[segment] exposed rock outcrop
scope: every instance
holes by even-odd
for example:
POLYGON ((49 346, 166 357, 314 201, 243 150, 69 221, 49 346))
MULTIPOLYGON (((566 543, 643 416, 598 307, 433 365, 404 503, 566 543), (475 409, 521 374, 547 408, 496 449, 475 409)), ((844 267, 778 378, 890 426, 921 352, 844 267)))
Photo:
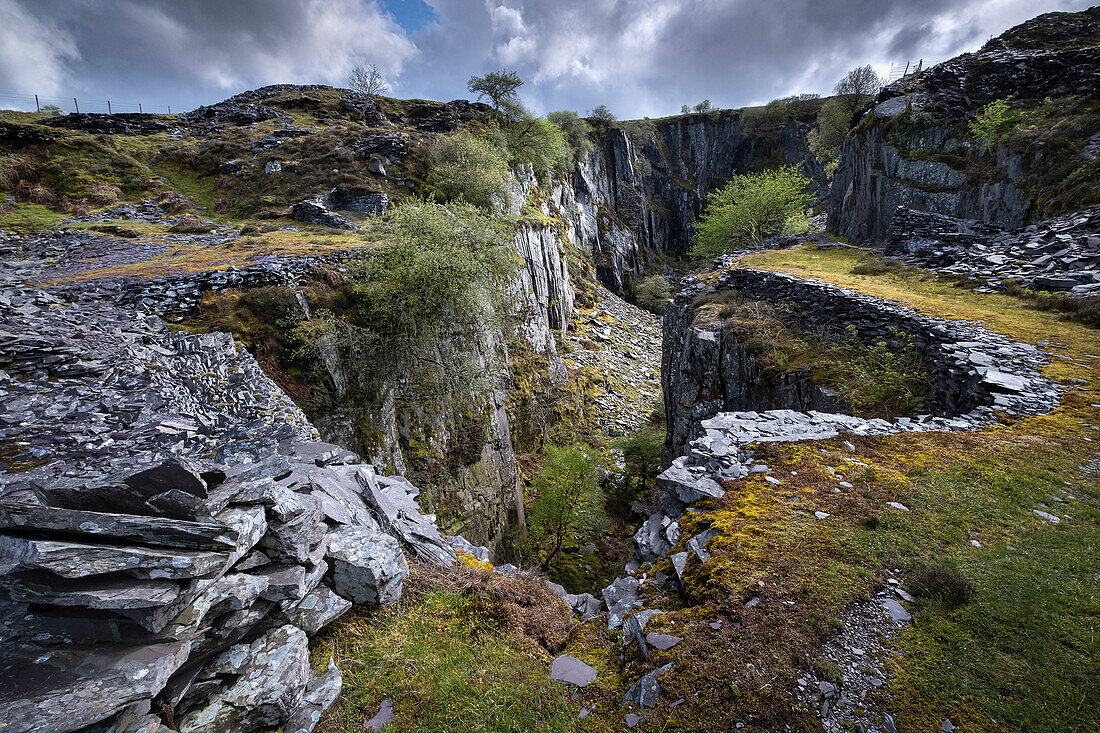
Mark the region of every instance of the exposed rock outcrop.
POLYGON ((977 169, 966 161, 977 154, 965 125, 986 103, 1008 98, 1014 106, 1036 104, 1047 98, 1100 97, 1100 48, 1097 43, 1100 9, 1094 8, 1078 13, 1050 13, 1028 21, 987 42, 979 51, 955 57, 922 73, 902 79, 886 87, 862 113, 860 123, 844 143, 831 191, 829 229, 855 243, 882 242, 898 206, 995 224, 1014 230, 1035 215, 1033 203, 1040 187, 1024 187, 1021 180, 1026 168, 1046 166, 1041 147, 1011 155, 1002 145, 977 169))
POLYGON ((737 109, 711 113, 686 115, 661 120, 630 123, 632 136, 620 127, 601 128, 598 141, 578 163, 570 182, 553 196, 563 216, 573 224, 575 241, 593 255, 599 279, 616 294, 630 293, 631 281, 661 254, 680 255, 688 251, 694 222, 701 211, 706 194, 726 182, 734 174, 747 172, 764 160, 778 159, 801 168, 824 193, 825 171, 807 147, 808 125, 792 118, 779 133, 762 133, 747 125, 745 114, 737 109))
POLYGON ((888 231, 886 254, 900 257, 911 263, 946 274, 984 281, 987 287, 1002 288, 1004 281, 1012 280, 1023 286, 1049 290, 1067 291, 1071 295, 1086 296, 1100 294, 1100 207, 1093 207, 1082 211, 1042 221, 1019 230, 1007 231, 993 225, 901 208, 895 213, 888 231))

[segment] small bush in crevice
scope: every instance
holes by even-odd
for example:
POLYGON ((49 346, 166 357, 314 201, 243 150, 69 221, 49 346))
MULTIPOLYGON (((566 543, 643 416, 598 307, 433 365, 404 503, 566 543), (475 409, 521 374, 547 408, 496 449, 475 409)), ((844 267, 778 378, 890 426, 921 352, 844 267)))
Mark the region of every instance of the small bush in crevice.
POLYGON ((428 149, 429 171, 426 179, 429 186, 441 199, 449 201, 463 201, 482 208, 490 208, 494 202, 505 195, 507 164, 504 156, 492 142, 464 130, 437 138, 428 149))
POLYGON ((657 315, 662 315, 670 297, 670 291, 667 279, 659 275, 653 275, 638 282, 634 287, 635 300, 638 306, 657 315))

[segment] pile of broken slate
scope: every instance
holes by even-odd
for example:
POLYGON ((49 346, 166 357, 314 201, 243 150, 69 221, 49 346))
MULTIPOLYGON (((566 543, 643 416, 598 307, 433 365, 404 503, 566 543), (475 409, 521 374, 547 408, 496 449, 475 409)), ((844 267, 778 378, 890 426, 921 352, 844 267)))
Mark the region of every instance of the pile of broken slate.
POLYGON ((410 559, 437 564, 453 563, 452 539, 441 538, 432 517, 419 514, 416 487, 401 477, 382 477, 352 453, 318 441, 316 432, 296 406, 262 373, 253 358, 224 334, 191 335, 171 332, 157 319, 96 301, 67 303, 43 289, 22 287, 10 273, 0 273, 0 706, 0 729, 7 731, 217 732, 280 729, 290 733, 310 732, 341 689, 340 671, 332 664, 318 673, 310 666, 308 638, 355 604, 382 605, 399 599, 410 559))
POLYGON ((893 216, 887 235, 886 254, 900 257, 906 261, 942 273, 981 281, 991 290, 1003 289, 1003 281, 1013 280, 1025 287, 1065 292, 1079 297, 1100 295, 1100 206, 1040 221, 1017 231, 1004 230, 996 225, 898 207, 893 216))

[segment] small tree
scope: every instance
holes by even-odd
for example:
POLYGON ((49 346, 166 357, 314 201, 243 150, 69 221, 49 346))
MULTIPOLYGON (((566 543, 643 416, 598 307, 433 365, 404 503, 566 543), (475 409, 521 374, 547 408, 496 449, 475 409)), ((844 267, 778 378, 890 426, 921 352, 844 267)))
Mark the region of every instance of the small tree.
POLYGON ((565 135, 561 128, 547 119, 534 116, 521 105, 510 102, 507 106, 510 113, 506 117, 503 132, 510 158, 509 162, 513 165, 530 163, 540 176, 561 161, 565 147, 565 135))
POLYGON ((601 104, 588 112, 588 118, 609 124, 616 121, 616 117, 605 104, 601 104))
POLYGON ((634 286, 634 292, 637 305, 642 308, 658 315, 663 313, 670 296, 670 291, 667 280, 663 276, 653 275, 642 280, 634 286))
POLYGON ((502 69, 479 77, 475 76, 470 78, 467 85, 468 91, 477 94, 479 98, 488 98, 497 111, 504 111, 507 102, 516 102, 516 92, 524 83, 516 72, 502 69))
POLYGON ((705 99, 693 107, 693 111, 696 113, 706 113, 714 110, 715 109, 712 105, 709 99, 705 99))
POLYGON ((528 518, 532 537, 545 545, 546 554, 542 565, 547 568, 557 556, 567 541, 575 536, 588 537, 607 523, 603 507, 603 496, 598 486, 596 476, 598 460, 581 446, 571 445, 563 447, 549 446, 546 460, 533 484, 536 494, 528 518))
POLYGON ((690 253, 694 257, 715 257, 744 247, 762 244, 766 238, 782 231, 789 222, 803 216, 813 197, 808 190, 810 181, 792 165, 758 172, 734 176, 726 186, 708 195, 706 207, 696 226, 695 243, 690 253))
POLYGON ((810 134, 810 146, 816 157, 823 162, 828 170, 834 167, 844 139, 850 129, 853 116, 870 98, 882 89, 882 81, 869 64, 851 70, 834 87, 835 96, 824 103, 819 112, 817 120, 817 129, 810 134))
POLYGON ((839 96, 860 97, 873 96, 881 90, 883 83, 881 79, 869 64, 851 70, 834 86, 834 93, 839 96))
POLYGON ((371 100, 389 90, 389 85, 379 67, 372 63, 366 67, 356 66, 349 75, 348 82, 350 88, 365 95, 371 100))

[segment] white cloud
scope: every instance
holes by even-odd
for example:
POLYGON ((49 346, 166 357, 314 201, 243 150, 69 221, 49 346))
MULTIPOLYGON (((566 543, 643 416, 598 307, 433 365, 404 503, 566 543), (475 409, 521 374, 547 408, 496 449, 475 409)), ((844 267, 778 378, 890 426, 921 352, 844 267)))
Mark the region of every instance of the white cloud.
POLYGON ((73 38, 48 22, 39 19, 27 12, 13 0, 0 0, 0 17, 3 21, 0 25, 0 92, 54 96, 64 91, 64 81, 67 71, 68 64, 80 59, 73 38))
POLYGON ((742 106, 801 91, 827 93, 848 68, 869 63, 886 70, 891 62, 924 59, 927 65, 976 47, 992 35, 1043 11, 1086 8, 1089 0, 785 0, 781 3, 731 0, 427 0, 438 18, 410 36, 373 0, 0 0, 0 12, 8 20, 0 30, 0 69, 10 89, 33 81, 55 89, 100 95, 128 90, 148 101, 171 103, 175 107, 213 102, 233 92, 273 82, 342 82, 355 63, 377 63, 389 72, 397 94, 446 100, 466 96, 466 79, 502 67, 514 69, 527 81, 520 94, 535 110, 588 109, 605 102, 621 117, 669 114, 706 97, 719 106, 742 106))

